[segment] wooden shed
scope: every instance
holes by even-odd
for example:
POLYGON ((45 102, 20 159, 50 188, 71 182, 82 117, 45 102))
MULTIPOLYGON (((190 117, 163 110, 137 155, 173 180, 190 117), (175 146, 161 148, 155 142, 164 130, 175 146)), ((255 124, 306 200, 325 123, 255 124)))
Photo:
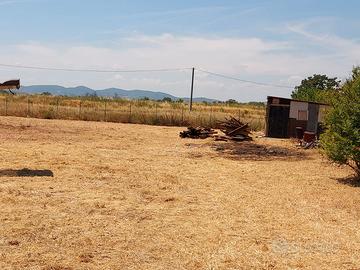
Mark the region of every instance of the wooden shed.
POLYGON ((268 96, 267 100, 266 123, 266 136, 277 138, 285 138, 296 137, 296 127, 302 127, 304 131, 313 132, 317 134, 321 131, 321 127, 326 109, 328 109, 330 105, 319 103, 303 101, 271 96, 268 96))

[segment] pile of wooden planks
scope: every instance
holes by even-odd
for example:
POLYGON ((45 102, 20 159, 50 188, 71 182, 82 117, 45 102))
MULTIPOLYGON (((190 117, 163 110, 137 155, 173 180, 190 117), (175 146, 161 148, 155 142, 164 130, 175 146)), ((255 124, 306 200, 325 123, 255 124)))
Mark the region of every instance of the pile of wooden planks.
POLYGON ((314 140, 310 142, 307 142, 303 140, 302 141, 301 139, 300 144, 299 146, 305 149, 311 149, 318 148, 320 146, 320 142, 318 140, 314 140))
POLYGON ((215 136, 215 140, 221 140, 225 141, 229 140, 240 141, 252 140, 250 133, 251 132, 248 123, 244 123, 232 116, 229 117, 224 119, 226 120, 218 123, 219 129, 227 136, 215 136))
POLYGON ((215 134, 217 134, 217 132, 210 128, 196 127, 197 128, 192 127, 188 127, 188 129, 184 131, 180 132, 179 136, 182 138, 204 139, 210 137, 211 137, 215 134))
POLYGON ((210 137, 214 138, 217 141, 230 141, 228 140, 237 141, 243 141, 252 140, 250 133, 249 123, 244 123, 232 116, 229 117, 224 119, 225 121, 218 122, 218 128, 226 135, 217 135, 216 131, 210 128, 198 127, 188 127, 187 130, 180 132, 179 136, 182 138, 203 139, 210 137))

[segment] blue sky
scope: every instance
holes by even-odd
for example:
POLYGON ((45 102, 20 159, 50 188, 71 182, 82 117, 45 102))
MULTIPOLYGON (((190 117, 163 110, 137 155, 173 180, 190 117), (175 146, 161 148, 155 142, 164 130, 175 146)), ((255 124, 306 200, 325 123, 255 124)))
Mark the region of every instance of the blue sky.
MULTIPOLYGON (((287 1, 283 0, 265 1, 156 1, 72 0, 0 0, 1 18, 0 64, 9 64, 43 66, 66 68, 127 69, 138 69, 196 67, 248 80, 292 86, 298 84, 304 77, 319 73, 345 78, 349 73, 353 65, 360 64, 360 21, 357 14, 360 9, 360 1, 287 1)), ((95 74, 13 69, 0 67, 0 80, 20 77, 23 85, 38 84, 58 84, 66 86, 84 85, 98 89, 113 87, 132 89, 160 90, 179 96, 188 96, 190 71, 131 74, 95 74)), ((267 95, 289 96, 292 89, 272 87, 265 87, 223 79, 196 72, 195 95, 223 99, 234 98, 241 101, 264 100, 267 95)))

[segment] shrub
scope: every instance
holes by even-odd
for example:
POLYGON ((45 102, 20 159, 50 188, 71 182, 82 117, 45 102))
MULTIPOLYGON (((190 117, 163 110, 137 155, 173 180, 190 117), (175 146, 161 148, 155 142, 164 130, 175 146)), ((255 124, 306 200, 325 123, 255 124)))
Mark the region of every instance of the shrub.
POLYGON ((327 129, 320 139, 327 157, 339 164, 345 164, 351 167, 360 179, 360 77, 359 68, 354 68, 352 77, 346 81, 341 90, 332 101, 333 108, 328 114, 325 121, 327 129))
POLYGON ((57 118, 55 116, 55 112, 54 108, 50 107, 49 109, 44 112, 43 118, 46 119, 53 119, 57 118))

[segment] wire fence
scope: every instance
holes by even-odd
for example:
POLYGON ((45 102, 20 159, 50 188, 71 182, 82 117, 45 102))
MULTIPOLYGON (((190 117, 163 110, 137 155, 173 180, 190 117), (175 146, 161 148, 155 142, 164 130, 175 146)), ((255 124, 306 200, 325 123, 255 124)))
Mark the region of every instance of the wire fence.
POLYGON ((29 117, 47 119, 64 119, 73 120, 96 121, 157 125, 174 126, 197 126, 216 127, 218 121, 223 120, 229 115, 234 115, 243 121, 248 122, 253 130, 264 130, 264 123, 265 109, 261 107, 251 106, 230 106, 195 104, 192 111, 190 112, 187 105, 183 103, 167 102, 118 100, 106 99, 98 99, 94 100, 83 98, 70 98, 47 96, 7 96, 0 96, 0 115, 7 116, 29 117))

